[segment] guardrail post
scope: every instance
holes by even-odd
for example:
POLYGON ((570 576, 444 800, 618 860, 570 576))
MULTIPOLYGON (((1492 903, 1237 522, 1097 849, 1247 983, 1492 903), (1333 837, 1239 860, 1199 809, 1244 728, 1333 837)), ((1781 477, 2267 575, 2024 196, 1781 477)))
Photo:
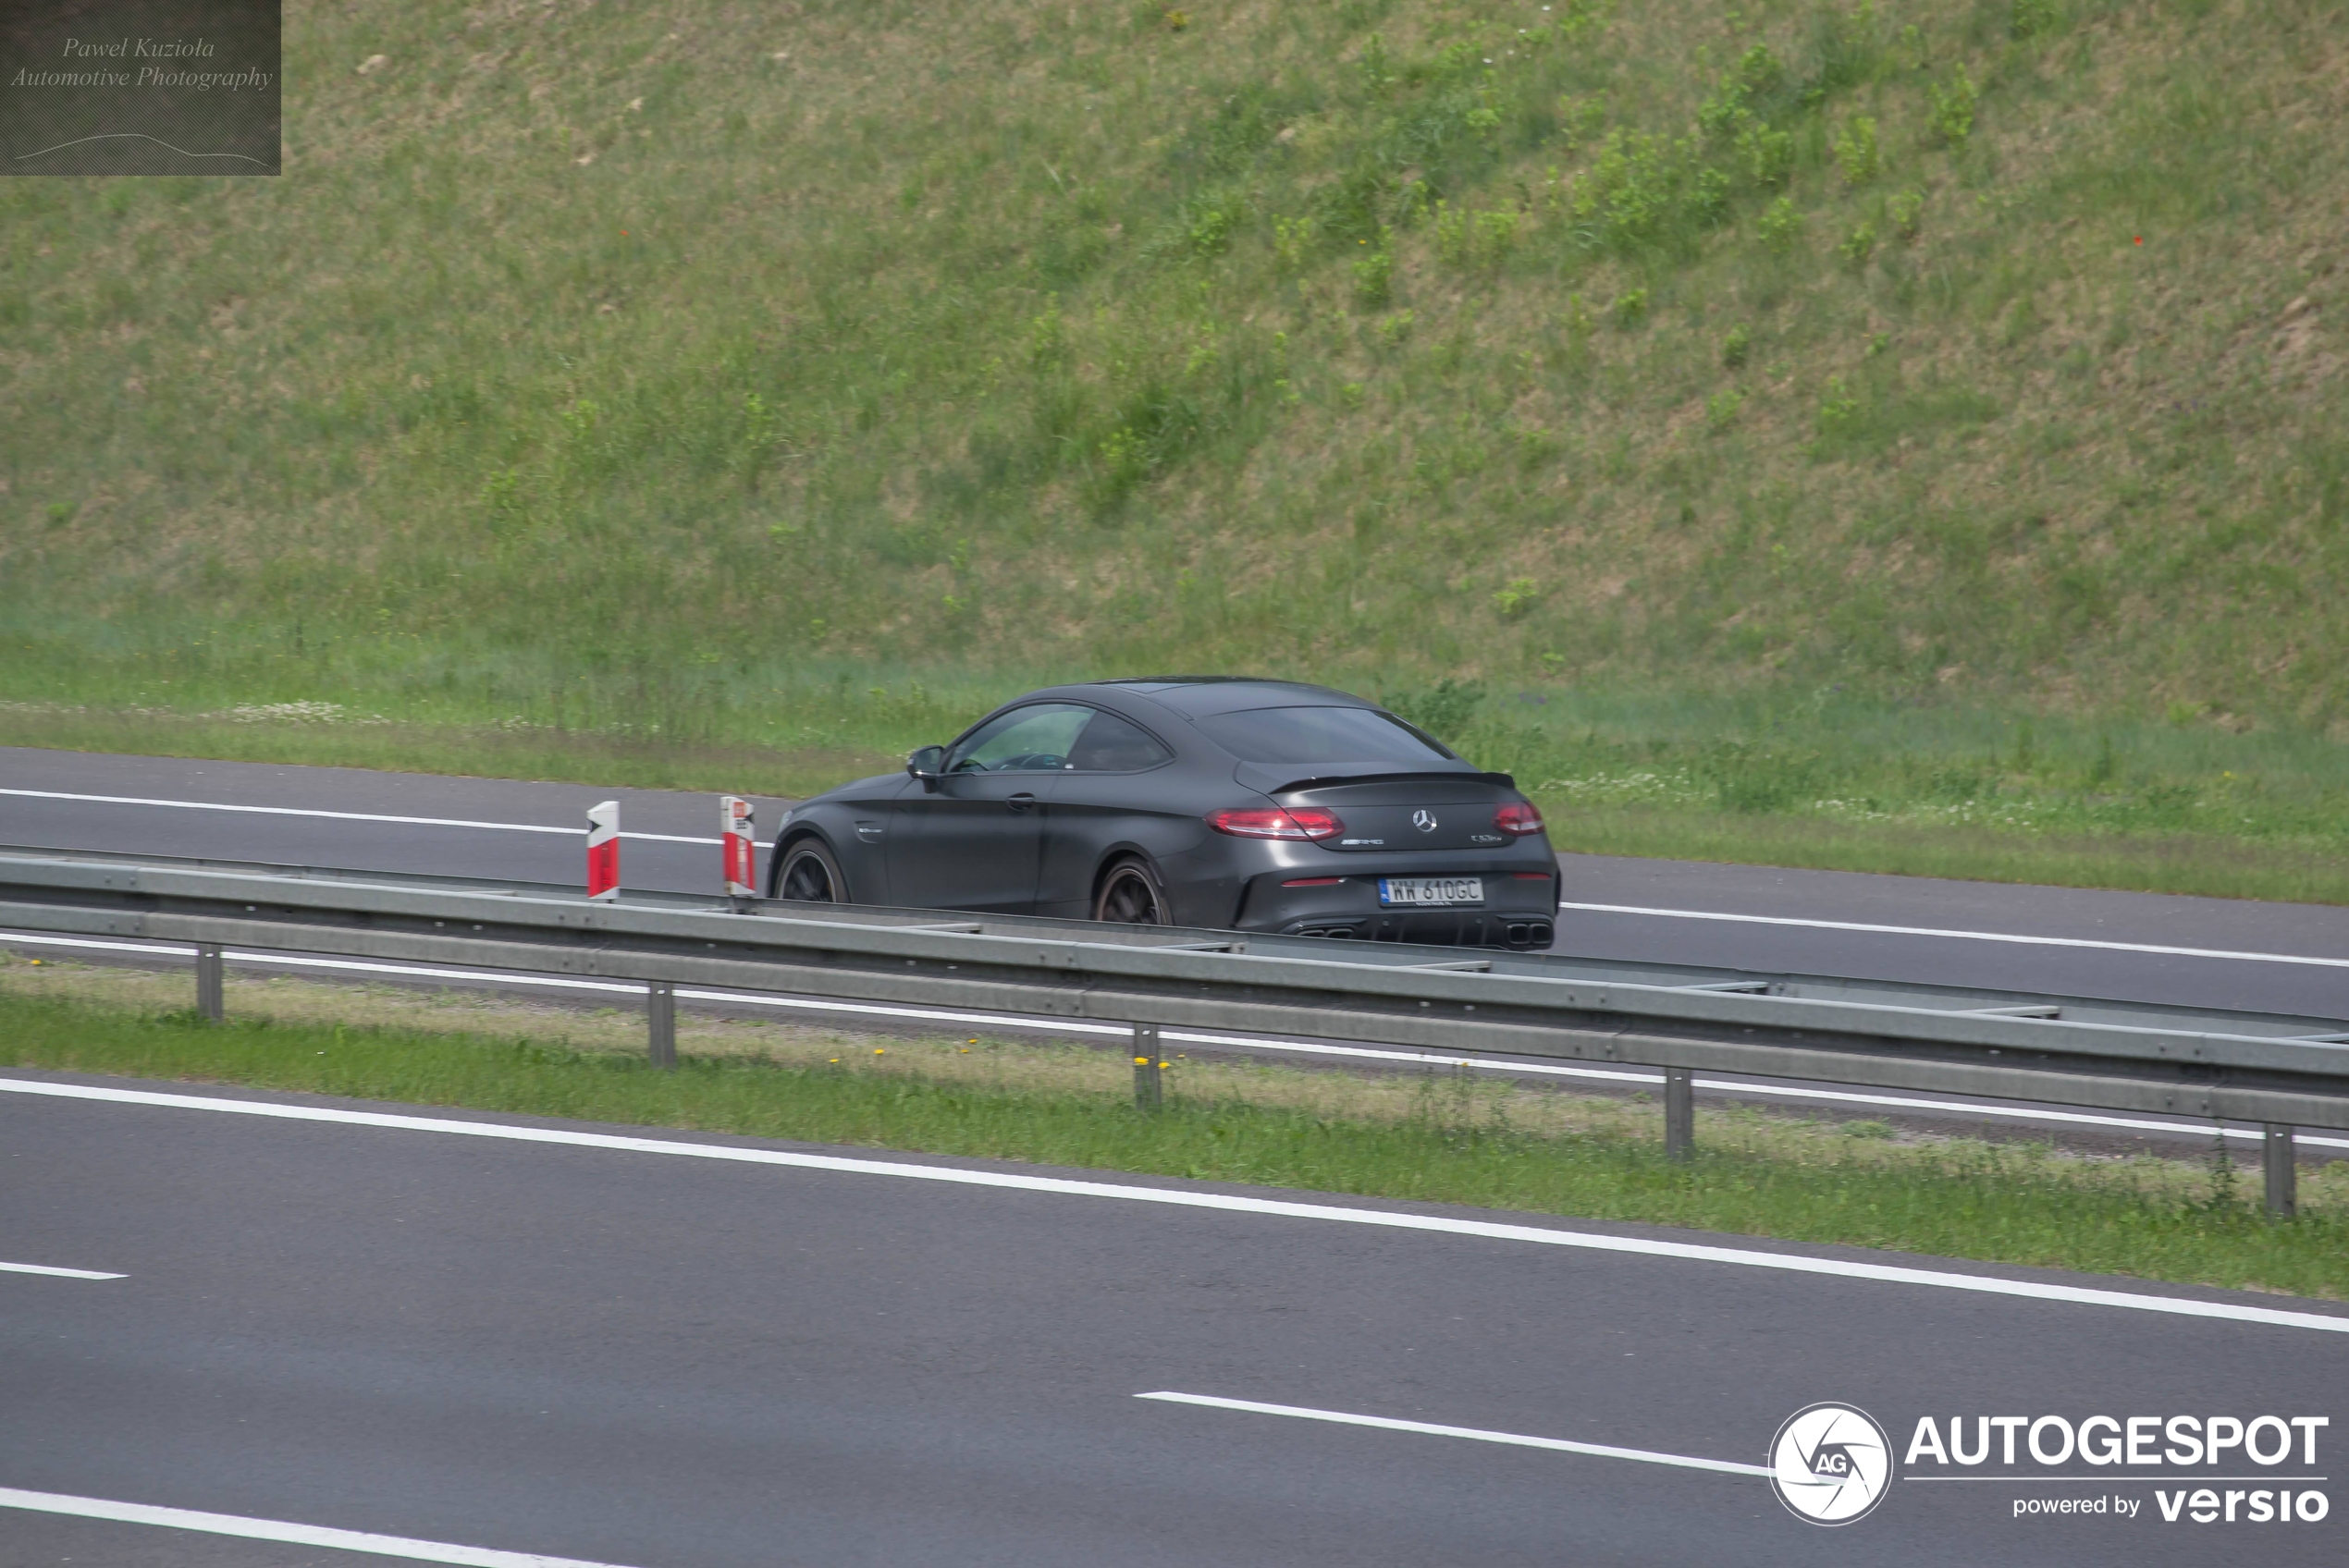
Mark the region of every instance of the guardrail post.
POLYGON ((669 1070, 676 1066, 674 986, 671 982, 649 982, 646 998, 650 1060, 655 1069, 669 1070))
POLYGON ((1681 1068, 1666 1068, 1665 1072, 1664 1097, 1666 1154, 1668 1160, 1685 1162, 1694 1158, 1692 1070, 1681 1068))
POLYGON ((2268 1123, 2264 1125, 2263 1158, 2266 1212, 2272 1218, 2290 1219, 2296 1213, 2296 1168, 2294 1127, 2288 1124, 2268 1123))
POLYGON ((207 1023, 219 1023, 225 1019, 225 966, 223 949, 218 944, 198 944, 196 951, 196 1011, 207 1023))
POLYGON ((1155 1112, 1162 1109, 1163 1098, 1159 1026, 1152 1024, 1134 1024, 1132 1044, 1135 1076, 1134 1085, 1137 1109, 1145 1112, 1155 1112))

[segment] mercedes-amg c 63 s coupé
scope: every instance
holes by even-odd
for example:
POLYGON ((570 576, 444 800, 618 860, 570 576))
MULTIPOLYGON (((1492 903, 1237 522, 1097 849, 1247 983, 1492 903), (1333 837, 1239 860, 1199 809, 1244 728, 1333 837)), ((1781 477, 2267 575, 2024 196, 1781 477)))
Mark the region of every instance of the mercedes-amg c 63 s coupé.
POLYGON ((770 898, 1196 926, 1332 937, 1526 949, 1548 947, 1558 899, 1557 868, 1540 815, 1507 775, 1481 771, 1420 729, 1360 698, 1312 685, 1236 678, 1195 677, 1111 680, 1036 690, 988 715, 950 744, 914 752, 904 773, 862 779, 798 803, 782 821, 769 868, 770 898))

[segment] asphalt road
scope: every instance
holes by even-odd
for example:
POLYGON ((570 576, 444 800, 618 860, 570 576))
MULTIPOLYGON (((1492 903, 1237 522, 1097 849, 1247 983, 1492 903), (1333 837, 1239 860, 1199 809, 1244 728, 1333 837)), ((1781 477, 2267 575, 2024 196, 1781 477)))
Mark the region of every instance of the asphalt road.
MULTIPOLYGON (((2164 1524, 2153 1493, 2198 1475, 2326 1476, 2349 1426, 2349 1335, 2309 1324, 2244 1321, 1786 1269, 1785 1259, 1885 1260, 1880 1255, 1342 1198, 1330 1215, 1185 1207, 1166 1198, 1299 1195, 1122 1177, 1124 1196, 910 1178, 855 1149, 838 1170, 695 1158, 693 1149, 790 1151, 793 1146, 687 1134, 683 1154, 537 1143, 191 1109, 183 1086, 18 1073, 5 1082, 156 1090, 165 1106, 0 1092, 0 1228, 9 1261, 121 1273, 103 1281, 0 1272, 0 1487, 646 1568, 1036 1568, 1580 1564, 2331 1564, 2343 1560, 2343 1511, 2315 1524, 2164 1524), (1758 1465, 1781 1420, 1819 1400, 1857 1403, 1904 1446, 1920 1415, 2327 1415, 2315 1464, 2133 1472, 1988 1463, 1971 1484, 1894 1482, 1877 1512, 1839 1530, 1798 1521, 1757 1476, 1136 1397, 1162 1390, 1758 1465), (1358 1221, 1397 1214, 1416 1222, 1519 1220, 1546 1235, 1718 1242, 1745 1264, 1358 1221), (2139 1514, 2015 1518, 2018 1499, 2134 1499, 2139 1514)), ((262 1568, 386 1561, 385 1557, 0 1508, 0 1563, 262 1568)), ((2296 1302, 1957 1265, 1964 1277, 2129 1291, 2257 1313, 2296 1302)), ((912 1158, 901 1167, 1021 1180, 1089 1174, 912 1158)), ((239 1103, 344 1105, 225 1092, 239 1103)))
MULTIPOLYGON (((1557 950, 1598 958, 1635 958, 2349 1017, 2349 908, 2288 904, 1567 854, 1557 950), (2331 961, 2298 964, 2192 953, 2278 955, 2331 961)), ((623 884, 655 889, 718 891, 717 804, 715 796, 353 770, 0 748, 0 843, 168 853, 433 874, 572 882, 582 877, 585 807, 606 798, 622 802, 623 884)), ((756 800, 762 830, 770 834, 787 802, 756 800)))
MULTIPOLYGON (((1829 974, 2349 1018, 2349 909, 1567 854, 1556 950, 1590 957, 1659 960, 1763 971, 1829 974)), ((581 876, 585 806, 610 797, 621 801, 624 886, 715 892, 719 875, 715 796, 337 769, 0 748, 0 843, 564 882, 581 876)), ((2051 1117, 2034 1108, 1968 1099, 1893 1104, 1798 1084, 1705 1081, 1699 1092, 1928 1127, 1961 1122, 2114 1151, 2208 1143, 2208 1125, 2170 1119, 2051 1117)), ((2306 1136, 2303 1158, 2331 1158, 2349 1142, 2306 1136)), ((763 829, 770 835, 787 802, 756 801, 763 829)))

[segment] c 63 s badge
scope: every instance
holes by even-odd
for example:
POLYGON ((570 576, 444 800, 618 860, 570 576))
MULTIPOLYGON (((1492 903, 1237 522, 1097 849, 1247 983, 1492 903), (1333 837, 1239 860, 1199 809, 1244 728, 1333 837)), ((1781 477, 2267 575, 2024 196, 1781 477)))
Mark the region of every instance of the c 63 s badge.
POLYGON ((1875 1510, 1889 1488, 1893 1472, 1892 1448, 1882 1427, 1862 1410, 1839 1403, 1823 1403, 1802 1409, 1784 1423, 1772 1441, 1769 1459, 1773 1487, 1781 1502, 1798 1517, 1814 1524, 1831 1526, 1852 1523, 1875 1510))

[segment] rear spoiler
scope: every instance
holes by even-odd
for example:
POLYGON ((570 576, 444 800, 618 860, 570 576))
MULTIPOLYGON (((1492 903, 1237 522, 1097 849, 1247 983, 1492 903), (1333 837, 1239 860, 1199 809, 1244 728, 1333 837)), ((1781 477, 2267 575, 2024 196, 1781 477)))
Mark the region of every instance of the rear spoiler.
POLYGON ((1236 781, 1269 796, 1334 785, 1420 780, 1454 783, 1476 781, 1508 790, 1517 789, 1513 776, 1506 773, 1478 771, 1464 766, 1457 769, 1399 769, 1377 764, 1338 764, 1310 765, 1316 771, 1300 773, 1296 765, 1240 764, 1235 770, 1236 781))

